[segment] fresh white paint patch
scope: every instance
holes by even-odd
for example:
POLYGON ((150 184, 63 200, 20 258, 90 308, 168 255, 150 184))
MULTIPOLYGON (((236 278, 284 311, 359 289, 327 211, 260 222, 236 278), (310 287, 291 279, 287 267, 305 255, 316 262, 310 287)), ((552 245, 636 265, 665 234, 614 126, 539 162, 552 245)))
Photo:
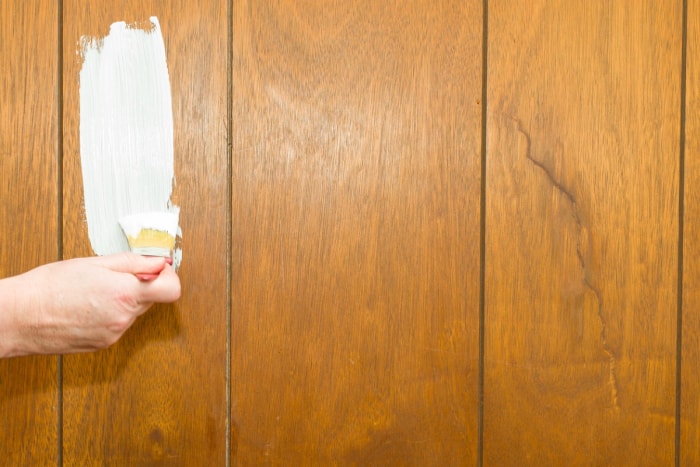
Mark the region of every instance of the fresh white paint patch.
MULTIPOLYGON (((108 36, 99 39, 82 37, 80 53, 84 59, 80 73, 80 146, 85 205, 89 238, 96 255, 104 255, 129 250, 127 240, 118 223, 119 219, 129 214, 152 211, 178 213, 180 208, 172 204, 171 197, 174 180, 173 151, 173 125, 171 95, 164 43, 157 17, 150 17, 151 29, 145 30, 121 22, 112 23, 108 36)), ((176 251, 175 258, 178 264, 181 257, 181 251, 176 251)))

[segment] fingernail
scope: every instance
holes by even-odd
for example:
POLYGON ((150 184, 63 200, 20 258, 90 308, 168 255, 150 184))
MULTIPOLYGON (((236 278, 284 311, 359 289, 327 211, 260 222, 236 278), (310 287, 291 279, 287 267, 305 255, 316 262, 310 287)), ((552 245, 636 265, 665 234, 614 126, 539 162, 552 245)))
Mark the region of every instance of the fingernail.
POLYGON ((147 273, 138 273, 134 275, 140 280, 143 281, 151 281, 159 277, 159 274, 147 273))

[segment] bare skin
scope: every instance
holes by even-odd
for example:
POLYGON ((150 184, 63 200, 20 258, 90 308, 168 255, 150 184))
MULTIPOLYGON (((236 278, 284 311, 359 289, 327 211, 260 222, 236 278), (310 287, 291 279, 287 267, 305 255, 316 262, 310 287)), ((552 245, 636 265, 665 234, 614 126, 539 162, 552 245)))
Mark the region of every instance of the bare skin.
POLYGON ((172 303, 180 297, 181 289, 179 278, 164 258, 143 257, 128 252, 109 256, 72 259, 43 265, 23 274, 0 280, 0 357, 10 357, 34 354, 65 354, 103 349, 115 343, 140 315, 155 303, 172 303), (141 280, 136 276, 153 278, 149 280, 141 280))

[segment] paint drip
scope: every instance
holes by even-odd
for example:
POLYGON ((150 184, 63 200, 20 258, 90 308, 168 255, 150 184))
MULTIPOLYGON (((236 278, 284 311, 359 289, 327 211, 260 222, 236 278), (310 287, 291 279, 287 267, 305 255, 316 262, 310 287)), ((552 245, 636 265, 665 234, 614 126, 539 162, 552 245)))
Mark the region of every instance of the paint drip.
MULTIPOLYGON (((164 43, 157 17, 151 17, 146 29, 120 22, 113 23, 107 36, 101 38, 81 37, 79 53, 83 58, 80 79, 80 147, 86 217, 90 242, 96 255, 105 255, 129 250, 129 244, 118 222, 121 217, 140 212, 166 212, 178 214, 180 208, 171 202, 172 189, 175 182, 173 156, 173 123, 170 85, 164 43)), ((174 265, 179 265, 182 255, 179 245, 182 230, 178 227, 178 245, 173 253, 174 265)))

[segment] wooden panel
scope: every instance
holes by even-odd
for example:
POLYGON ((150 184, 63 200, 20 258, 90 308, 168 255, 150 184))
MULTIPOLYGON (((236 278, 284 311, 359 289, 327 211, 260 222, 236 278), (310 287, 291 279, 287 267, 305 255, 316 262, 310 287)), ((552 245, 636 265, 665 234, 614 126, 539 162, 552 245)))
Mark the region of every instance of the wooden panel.
POLYGON ((681 397, 681 446, 680 465, 685 466, 700 465, 700 396, 700 317, 698 311, 700 307, 700 0, 689 0, 687 17, 688 25, 687 40, 686 87, 685 164, 683 279, 683 298, 681 376, 682 380, 681 397))
POLYGON ((479 254, 481 1, 410 1, 399 8, 374 1, 287 1, 237 1, 234 6, 233 69, 232 326, 231 350, 232 455, 234 464, 465 465, 476 463, 477 420, 479 254))
POLYGON ((184 258, 180 273, 184 295, 176 305, 155 307, 140 319, 114 347, 102 352, 64 358, 65 404, 64 458, 66 465, 192 465, 222 465, 225 459, 226 426, 227 252, 226 236, 228 192, 226 144, 227 44, 226 1, 123 1, 101 2, 98 9, 91 0, 68 0, 64 1, 66 119, 65 124, 65 256, 91 255, 81 204, 82 188, 79 160, 78 72, 81 65, 75 52, 80 35, 105 36, 112 21, 143 21, 153 14, 159 18, 165 42, 172 89, 175 139, 175 203, 180 205, 184 258))
POLYGON ((485 350, 484 465, 673 465, 674 454, 678 191, 678 153, 681 44, 681 2, 640 2, 536 1, 523 4, 503 0, 490 2, 489 16, 485 350))
MULTIPOLYGON (((0 1, 0 140, 0 219, 4 227, 0 230, 0 277, 15 275, 58 258, 58 236, 57 69, 57 8, 54 0, 31 2, 0 1)), ((2 463, 8 465, 49 465, 56 462, 58 450, 58 384, 57 361, 56 357, 23 357, 0 361, 0 440, 2 463)))

